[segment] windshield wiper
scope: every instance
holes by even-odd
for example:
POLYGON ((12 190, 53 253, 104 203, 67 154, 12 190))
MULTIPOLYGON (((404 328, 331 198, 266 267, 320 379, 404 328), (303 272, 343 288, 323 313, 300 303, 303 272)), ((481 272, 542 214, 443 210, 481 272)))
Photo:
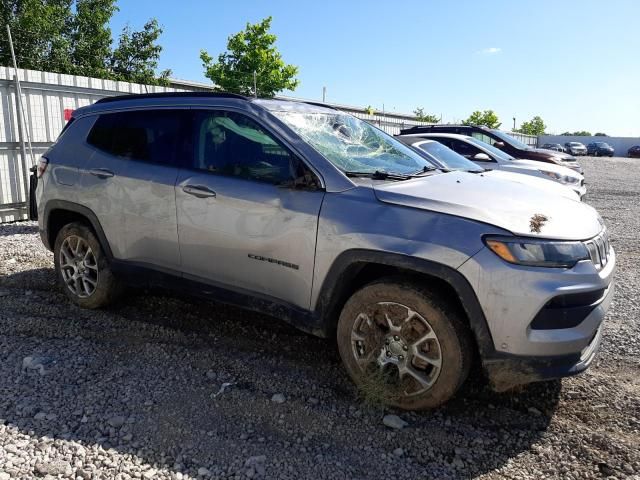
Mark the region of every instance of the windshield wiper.
POLYGON ((447 171, 445 169, 434 167, 436 166, 423 166, 421 169, 416 171, 409 174, 408 175, 412 177, 423 176, 421 175, 437 170, 447 171))
POLYGON ((403 174, 377 170, 373 172, 344 171, 344 173, 349 177, 369 177, 376 180, 384 180, 388 179, 397 180, 406 180, 411 178, 412 176, 403 174))

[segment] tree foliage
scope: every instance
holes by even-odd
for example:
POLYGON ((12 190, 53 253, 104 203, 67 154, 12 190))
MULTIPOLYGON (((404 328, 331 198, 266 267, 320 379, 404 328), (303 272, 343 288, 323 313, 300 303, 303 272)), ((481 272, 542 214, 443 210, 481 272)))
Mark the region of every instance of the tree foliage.
POLYGON ((525 134, 529 135, 533 135, 537 136, 545 134, 546 125, 540 116, 534 116, 530 121, 526 121, 522 123, 520 128, 515 130, 516 132, 525 134))
POLYGON ((216 62, 204 49, 200 55, 205 71, 205 76, 211 80, 219 90, 246 95, 256 94, 260 97, 272 97, 277 93, 283 90, 293 90, 299 85, 299 81, 295 77, 298 72, 298 67, 284 62, 281 55, 275 46, 277 37, 270 32, 272 18, 268 17, 258 23, 254 24, 247 23, 245 30, 232 35, 228 38, 227 51, 219 55, 216 62), (254 92, 254 71, 256 79, 257 92, 254 92))
POLYGON ((131 31, 130 27, 126 26, 121 33, 118 45, 111 56, 110 67, 112 73, 119 80, 144 84, 152 84, 156 81, 160 83, 167 83, 171 70, 165 70, 156 75, 158 60, 162 47, 156 43, 162 31, 156 19, 152 19, 145 24, 142 31, 131 31))
POLYGON ((492 110, 486 110, 482 111, 474 111, 467 119, 462 122, 465 125, 482 125, 486 126, 490 128, 499 128, 501 124, 496 113, 492 110))
POLYGON ((437 123, 441 120, 435 115, 429 114, 424 113, 424 108, 420 107, 417 107, 413 112, 416 117, 416 120, 423 122, 430 123, 437 123))
MULTIPOLYGON (((152 84, 165 82, 169 72, 162 72, 158 77, 155 73, 159 56, 162 48, 157 42, 162 31, 155 20, 149 20, 141 32, 133 32, 127 27, 121 32, 119 45, 114 50, 109 22, 117 10, 117 0, 3 0, 0 4, 0 20, 11 28, 18 65, 21 68, 118 80, 139 81, 152 84)), ((0 65, 13 65, 6 31, 3 27, 0 31, 0 65)))
POLYGON ((586 131, 582 131, 568 132, 568 131, 562 133, 561 136, 592 136, 592 134, 590 132, 586 131))
POLYGON ((370 105, 369 105, 364 109, 366 113, 370 115, 374 115, 375 113, 375 109, 370 105))
POLYGON ((605 137, 609 136, 605 133, 602 132, 598 132, 593 135, 595 136, 599 136, 605 137))

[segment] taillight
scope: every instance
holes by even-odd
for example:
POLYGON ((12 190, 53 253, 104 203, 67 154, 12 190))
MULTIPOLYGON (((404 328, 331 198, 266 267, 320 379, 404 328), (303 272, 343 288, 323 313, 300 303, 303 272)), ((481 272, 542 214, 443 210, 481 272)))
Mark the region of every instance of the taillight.
POLYGON ((45 157, 44 156, 40 158, 37 168, 37 177, 40 178, 43 176, 46 170, 49 163, 49 160, 45 157))

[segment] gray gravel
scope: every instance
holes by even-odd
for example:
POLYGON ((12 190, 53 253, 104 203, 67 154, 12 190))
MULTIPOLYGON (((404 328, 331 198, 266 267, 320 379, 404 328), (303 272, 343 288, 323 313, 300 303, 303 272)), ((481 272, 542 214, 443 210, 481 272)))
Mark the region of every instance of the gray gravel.
POLYGON ((598 208, 609 227, 618 258, 617 292, 607 323, 602 350, 594 366, 580 377, 526 387, 516 392, 495 394, 473 379, 460 396, 436 412, 416 413, 377 410, 359 403, 331 342, 313 338, 273 319, 217 304, 155 292, 139 291, 127 296, 117 308, 94 312, 72 307, 55 283, 51 254, 41 246, 35 223, 0 225, 0 480, 11 478, 143 479, 160 478, 488 478, 640 478, 640 350, 639 303, 640 161, 627 159, 583 159, 589 185, 588 201, 598 208), (408 424, 399 430, 385 425, 382 417, 395 414, 408 424))

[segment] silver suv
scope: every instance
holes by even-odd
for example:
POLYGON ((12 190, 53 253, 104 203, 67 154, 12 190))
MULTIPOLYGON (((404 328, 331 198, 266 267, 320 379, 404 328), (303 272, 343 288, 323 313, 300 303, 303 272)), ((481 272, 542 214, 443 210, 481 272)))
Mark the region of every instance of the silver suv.
POLYGON ((464 382, 473 363, 480 361, 494 389, 502 390, 518 384, 576 374, 590 366, 601 339, 602 322, 613 294, 615 255, 600 216, 587 204, 479 173, 437 170, 415 151, 367 123, 335 109, 298 102, 252 99, 229 94, 189 94, 117 96, 78 110, 53 147, 43 157, 38 167, 37 209, 42 240, 54 252, 55 266, 62 287, 72 301, 86 308, 100 308, 115 300, 125 285, 153 284, 179 289, 281 318, 312 334, 335 339, 348 374, 361 386, 373 384, 386 403, 408 409, 432 408, 450 399, 464 382))

